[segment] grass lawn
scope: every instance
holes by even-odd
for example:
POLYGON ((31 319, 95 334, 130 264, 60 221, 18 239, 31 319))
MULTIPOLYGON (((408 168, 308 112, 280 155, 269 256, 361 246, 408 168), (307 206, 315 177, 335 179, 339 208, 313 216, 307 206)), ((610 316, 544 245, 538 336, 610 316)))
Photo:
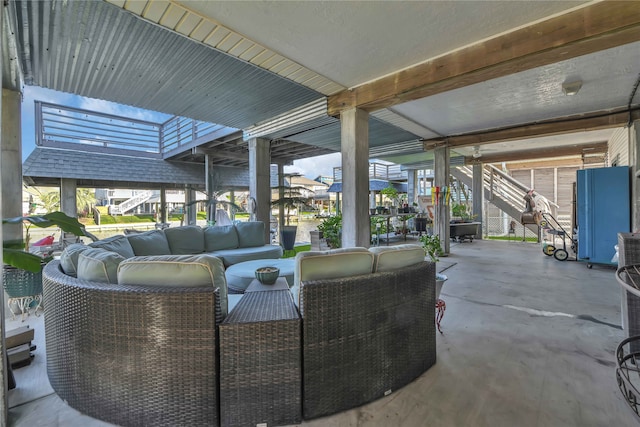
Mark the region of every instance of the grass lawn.
POLYGON ((309 244, 305 245, 294 246, 295 254, 291 251, 287 251, 283 256, 283 258, 288 258, 295 257, 296 254, 300 252, 309 251, 311 250, 311 246, 312 245, 309 244))

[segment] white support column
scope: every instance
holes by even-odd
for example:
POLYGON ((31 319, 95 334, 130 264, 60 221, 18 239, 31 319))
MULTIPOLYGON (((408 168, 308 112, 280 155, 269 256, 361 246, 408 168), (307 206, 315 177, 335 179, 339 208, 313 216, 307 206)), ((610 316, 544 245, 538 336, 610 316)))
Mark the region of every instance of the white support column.
POLYGON ((475 163, 473 167, 472 198, 473 196, 472 213, 475 216, 474 221, 480 222, 481 224, 475 237, 477 239, 482 239, 483 233, 483 219, 484 183, 483 179, 484 165, 481 163, 475 163))
POLYGON ((167 223, 168 221, 167 213, 166 198, 166 189, 163 185, 160 190, 160 209, 159 214, 160 212, 159 222, 162 223, 167 223))
MULTIPOLYGON (((441 245, 446 256, 450 253, 450 206, 446 204, 446 200, 440 196, 435 207, 434 232, 440 237, 441 245)), ((450 167, 449 162, 450 152, 448 147, 438 147, 434 149, 434 187, 449 187, 449 183, 450 167)))
POLYGON ((60 181, 60 210, 64 213, 71 217, 77 217, 77 198, 76 194, 77 188, 77 183, 75 179, 62 178, 60 181))
POLYGON ((262 221, 265 225, 265 241, 270 242, 269 231, 271 204, 270 175, 270 141, 262 138, 253 138, 248 141, 249 151, 249 191, 250 195, 255 201, 255 212, 251 213, 251 221, 262 221))
POLYGON ((206 210, 206 217, 207 225, 211 225, 214 224, 215 218, 215 206, 213 209, 209 206, 214 196, 214 191, 213 189, 214 185, 213 181, 214 179, 213 174, 212 161, 209 155, 205 153, 205 189, 207 201, 205 208, 206 210))
POLYGON ((417 171, 416 169, 412 169, 407 171, 407 175, 408 179, 407 184, 407 198, 409 206, 413 206, 413 203, 417 201, 416 197, 418 193, 418 188, 417 171))
MULTIPOLYGON (((280 200, 284 198, 285 194, 284 187, 284 167, 282 163, 278 163, 277 167, 278 175, 278 197, 280 200)), ((279 204, 278 207, 279 208, 278 213, 278 235, 281 235, 282 230, 283 230, 286 223, 285 218, 285 208, 284 204, 279 204)))
MULTIPOLYGON (((0 421, 0 425, 4 426, 8 425, 8 396, 7 396, 9 372, 9 367, 7 363, 6 348, 4 339, 0 339, 0 421)), ((5 137, 4 132, 0 132, 0 164, 2 168, 1 174, 2 176, 2 185, 0 185, 0 218, 8 217, 4 210, 4 202, 5 192, 2 187, 4 182, 4 157, 5 137)), ((6 300, 6 296, 2 291, 0 303, 0 333, 3 338, 6 334, 5 314, 6 300)), ((5 101, 3 97, 0 103, 0 116, 3 117, 8 113, 8 106, 4 105, 5 101)), ((0 22, 4 22, 3 16, 4 12, 4 8, 0 8, 0 22)), ((0 227, 0 241, 4 241, 4 237, 3 227, 0 227)), ((4 59, 0 55, 0 67, 3 66, 4 59)), ((2 41, 4 31, 0 31, 0 44, 2 41)), ((2 284, 3 277, 0 275, 0 284, 2 284)), ((20 111, 19 105, 17 110, 20 111)), ((20 165, 22 164, 20 159, 20 165)))
POLYGON ((197 218, 197 207, 195 203, 196 197, 195 190, 186 185, 185 190, 185 207, 183 215, 185 216, 185 221, 186 225, 195 225, 197 218))
MULTIPOLYGON (((23 216, 22 205, 22 155, 21 132, 21 93, 3 88, 2 95, 2 155, 0 172, 3 192, 2 205, 2 213, 5 218, 19 217, 23 216)), ((20 241, 24 238, 22 224, 3 224, 3 238, 8 241, 20 241)))
POLYGON ((368 207, 369 180, 368 167, 369 146, 368 125, 369 114, 365 111, 353 108, 342 112, 341 117, 342 184, 343 195, 342 218, 342 247, 352 247, 357 246, 370 247, 370 225, 368 207))

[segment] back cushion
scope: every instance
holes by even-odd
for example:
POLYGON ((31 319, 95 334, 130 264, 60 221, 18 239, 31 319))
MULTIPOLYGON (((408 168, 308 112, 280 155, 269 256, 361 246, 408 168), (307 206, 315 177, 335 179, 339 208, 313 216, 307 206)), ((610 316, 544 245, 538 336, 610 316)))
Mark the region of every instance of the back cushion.
POLYGON ((216 226, 206 227, 204 231, 205 251, 210 252, 225 249, 233 249, 238 248, 239 244, 238 240, 238 236, 234 225, 228 225, 226 226, 216 226))
POLYGON ((70 276, 77 277, 77 269, 79 256, 81 252, 91 248, 85 244, 76 243, 68 246, 64 249, 60 256, 60 263, 64 273, 70 276))
POLYGON ((120 263, 126 259, 119 254, 102 249, 96 248, 90 248, 80 253, 78 260, 78 266, 77 275, 78 279, 100 282, 117 283, 117 270, 120 263))
POLYGON ((117 235, 93 242, 87 245, 94 248, 101 248, 110 251, 115 252, 121 255, 125 258, 129 258, 135 256, 133 249, 126 236, 122 235, 117 235))
POLYGON ((235 225, 237 231, 239 242, 239 247, 243 248, 248 247, 265 246, 265 232, 264 223, 260 221, 255 221, 253 222, 240 222, 235 225))
POLYGON ((299 306, 300 282, 305 281, 336 278, 371 273, 373 269, 374 255, 365 248, 357 247, 345 248, 322 251, 309 251, 296 254, 294 276, 294 285, 290 290, 293 296, 295 304, 299 306))
POLYGON ((138 256, 128 259, 120 264, 117 273, 117 282, 122 285, 140 285, 174 287, 203 287, 210 286, 220 288, 221 307, 223 315, 227 315, 227 285, 222 262, 219 258, 205 254, 193 255, 145 256, 138 256))
POLYGON ((175 255, 188 254, 196 254, 204 252, 205 248, 204 237, 204 232, 201 227, 192 225, 165 229, 164 232, 170 248, 171 254, 175 255))
POLYGON ((414 244, 405 244, 401 245, 384 247, 373 247, 368 250, 374 254, 374 272, 385 272, 409 266, 421 262, 425 260, 425 252, 422 246, 414 244))
POLYGON ((335 249, 326 251, 313 251, 301 252, 296 255, 294 277, 294 285, 304 281, 336 278, 371 273, 373 269, 374 256, 365 248, 356 247, 350 248, 335 249))
POLYGON ((147 232, 137 234, 133 234, 126 236, 133 249, 136 256, 159 255, 167 255, 172 254, 165 235, 162 230, 152 230, 147 232))

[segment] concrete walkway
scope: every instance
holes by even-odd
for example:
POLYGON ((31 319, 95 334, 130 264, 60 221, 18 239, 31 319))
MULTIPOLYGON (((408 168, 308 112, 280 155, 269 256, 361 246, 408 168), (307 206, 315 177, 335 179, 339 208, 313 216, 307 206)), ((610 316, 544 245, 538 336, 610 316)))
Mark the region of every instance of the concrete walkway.
MULTIPOLYGON (((613 268, 596 266, 589 270, 584 263, 567 261, 561 262, 542 254, 539 244, 475 240, 471 243, 452 244, 452 254, 439 262, 438 269, 449 276, 440 297, 446 301, 447 309, 442 323, 443 335, 438 334, 437 364, 414 382, 390 395, 362 407, 329 417, 303 422, 302 426, 367 426, 472 426, 476 427, 577 426, 633 426, 639 423, 623 399, 615 380, 615 350, 624 335, 620 327, 620 292, 613 268)), ((16 426, 103 426, 108 425, 83 416, 67 407, 55 394, 10 410, 10 424, 16 426)))

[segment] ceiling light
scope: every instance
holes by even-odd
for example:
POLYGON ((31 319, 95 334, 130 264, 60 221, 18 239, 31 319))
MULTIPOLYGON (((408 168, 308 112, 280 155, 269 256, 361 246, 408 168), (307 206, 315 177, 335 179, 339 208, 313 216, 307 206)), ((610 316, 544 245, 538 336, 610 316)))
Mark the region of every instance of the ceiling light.
POLYGON ((562 90, 565 95, 570 96, 575 95, 578 93, 582 86, 582 81, 576 81, 572 82, 566 82, 562 84, 562 90))
POLYGON ((480 158, 482 155, 478 146, 477 145, 474 149, 473 155, 472 153, 473 158, 480 158))

